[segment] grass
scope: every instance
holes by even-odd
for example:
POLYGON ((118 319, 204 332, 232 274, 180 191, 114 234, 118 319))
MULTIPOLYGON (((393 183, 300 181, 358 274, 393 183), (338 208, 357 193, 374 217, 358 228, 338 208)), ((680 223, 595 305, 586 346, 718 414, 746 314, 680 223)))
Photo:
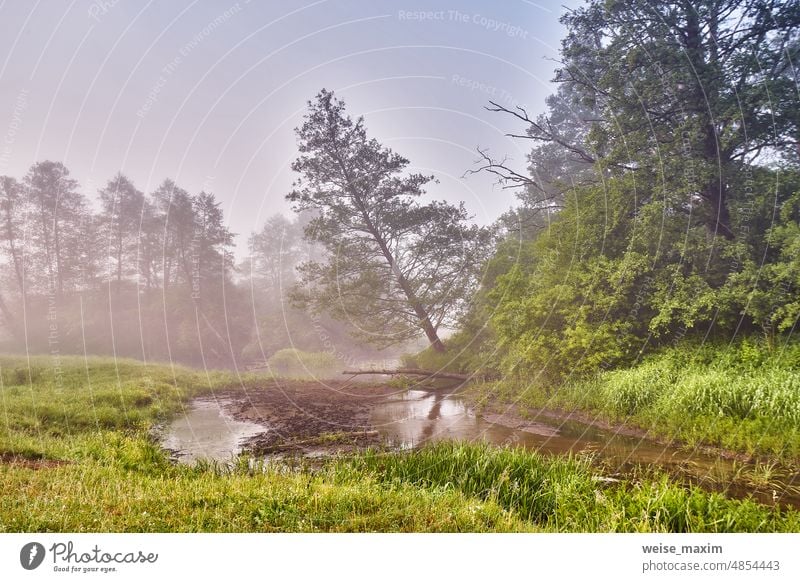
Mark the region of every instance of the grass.
POLYGON ((387 487, 376 481, 367 479, 338 483, 309 471, 287 471, 276 467, 258 472, 244 466, 227 469, 206 465, 195 468, 170 465, 152 444, 141 438, 107 435, 103 438, 82 443, 94 451, 73 463, 49 469, 29 469, 0 466, 0 480, 5 491, 0 497, 0 531, 75 531, 178 532, 363 531, 514 531, 526 529, 526 524, 494 503, 471 500, 457 491, 424 491, 411 486, 387 487))
POLYGON ((101 358, 53 358, 40 356, 27 360, 20 358, 0 357, 0 454, 4 453, 51 457, 59 455, 74 439, 93 432, 116 431, 142 432, 179 411, 187 400, 195 396, 217 390, 248 389, 265 383, 264 378, 252 375, 239 377, 227 372, 200 372, 177 366, 148 365, 132 360, 101 358))
POLYGON ((793 463, 800 461, 800 343, 795 342, 773 352, 763 345, 745 341, 733 346, 689 345, 667 349, 651 356, 631 368, 601 372, 590 378, 574 380, 550 391, 532 384, 493 383, 477 388, 474 395, 478 401, 490 396, 529 407, 581 409, 613 422, 625 422, 647 428, 655 436, 683 441, 690 446, 709 445, 756 455, 765 455, 793 463))
POLYGON ((65 359, 58 375, 47 358, 33 360, 29 374, 26 362, 2 357, 0 371, 3 382, 0 414, 0 532, 61 531, 187 532, 312 531, 800 531, 800 514, 679 486, 658 475, 629 483, 601 483, 586 460, 543 457, 525 450, 446 442, 409 453, 366 452, 312 464, 262 463, 243 458, 231 468, 201 462, 195 467, 174 465, 149 435, 153 425, 169 418, 192 396, 220 389, 265 389, 263 379, 220 373, 208 374, 128 361, 65 359))
POLYGON ((600 484, 587 459, 544 457, 519 448, 499 448, 481 444, 441 443, 412 453, 388 455, 369 453, 342 463, 356 474, 365 473, 385 483, 414 485, 421 488, 455 490, 474 498, 493 502, 543 531, 564 532, 722 532, 797 531, 800 526, 800 513, 795 511, 781 512, 748 500, 738 501, 694 487, 686 488, 674 485, 663 475, 633 483, 600 484))

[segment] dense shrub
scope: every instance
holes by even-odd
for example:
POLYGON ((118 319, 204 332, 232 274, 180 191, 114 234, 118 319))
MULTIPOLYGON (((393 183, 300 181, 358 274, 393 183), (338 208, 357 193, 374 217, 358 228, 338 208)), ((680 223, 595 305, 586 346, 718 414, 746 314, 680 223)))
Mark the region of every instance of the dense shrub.
POLYGON ((342 370, 342 365, 333 355, 327 352, 307 352, 297 349, 283 349, 276 352, 268 361, 269 369, 277 376, 290 378, 311 377, 329 377, 342 370))

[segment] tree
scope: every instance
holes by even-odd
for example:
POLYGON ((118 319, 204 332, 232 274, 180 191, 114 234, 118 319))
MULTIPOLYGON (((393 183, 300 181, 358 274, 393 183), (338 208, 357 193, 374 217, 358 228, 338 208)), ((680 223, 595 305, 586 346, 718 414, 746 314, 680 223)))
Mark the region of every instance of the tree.
POLYGON ((24 179, 25 195, 30 213, 29 220, 32 233, 31 240, 34 246, 31 256, 47 280, 45 284, 49 292, 62 296, 67 288, 79 285, 84 266, 83 253, 86 226, 90 219, 85 198, 77 189, 77 182, 69 177, 69 170, 60 162, 44 161, 33 165, 24 179))
POLYGON ((597 116, 595 111, 580 102, 574 89, 569 83, 562 83, 556 93, 546 98, 548 111, 532 119, 524 108, 517 107, 513 111, 491 100, 487 110, 509 114, 529 125, 523 134, 508 134, 513 138, 531 140, 534 145, 528 156, 527 173, 522 173, 512 168, 508 158, 494 159, 487 150, 477 148, 480 155, 479 168, 467 171, 471 174, 482 172, 493 174, 504 189, 515 189, 520 204, 500 217, 499 223, 509 234, 509 240, 531 240, 549 225, 555 214, 564 208, 566 198, 576 193, 576 188, 593 183, 597 180, 595 159, 586 149, 585 145, 593 121, 597 116))
MULTIPOLYGON (((23 249, 24 245, 24 200, 22 196, 22 186, 13 178, 6 176, 0 176, 0 241, 2 241, 2 249, 13 268, 15 281, 21 302, 25 302, 25 282, 23 249)), ((5 297, 0 292, 0 310, 9 330, 18 339, 21 335, 21 330, 16 317, 5 297)))
POLYGON ((163 237, 164 225, 158 214, 155 204, 150 200, 145 200, 145 202, 139 223, 139 235, 136 250, 139 273, 145 289, 150 290, 158 286, 158 274, 163 262, 162 252, 164 252, 163 237))
POLYGON ((548 99, 549 113, 531 118, 524 110, 490 106, 527 124, 522 138, 534 140, 531 177, 514 173, 501 162, 484 165, 508 185, 539 186, 541 173, 564 175, 545 153, 559 151, 573 163, 571 174, 585 166, 589 180, 572 191, 549 225, 532 242, 515 248, 516 257, 498 256, 496 262, 507 267, 488 294, 496 308, 490 321, 503 349, 502 369, 527 377, 544 373, 551 382, 574 373, 588 373, 634 360, 653 347, 691 336, 706 340, 760 332, 770 341, 796 324, 798 277, 797 181, 798 139, 795 62, 800 41, 800 6, 795 2, 712 0, 589 0, 584 7, 567 13, 563 19, 568 31, 555 81, 560 83, 558 102, 548 99), (581 113, 582 123, 563 132, 559 102, 581 113))
POLYGON ((250 291, 252 335, 242 354, 248 361, 264 363, 277 352, 290 347, 308 352, 325 352, 337 360, 351 362, 356 358, 377 358, 383 356, 372 349, 356 343, 346 323, 333 320, 330 316, 312 313, 293 304, 288 296, 298 278, 297 266, 306 261, 325 258, 317 246, 302 239, 304 228, 313 218, 312 213, 307 212, 291 218, 278 214, 269 217, 261 228, 249 237, 249 255, 240 267, 240 286, 250 291))
POLYGON ((795 2, 760 0, 744 3, 738 0, 590 0, 586 6, 567 13, 562 20, 569 32, 562 44, 562 59, 555 80, 566 87, 572 101, 593 112, 588 131, 567 139, 554 125, 531 118, 524 111, 493 107, 517 117, 528 125, 525 137, 558 146, 568 155, 595 165, 607 175, 635 172, 641 182, 662 185, 644 192, 646 196, 665 196, 669 210, 703 223, 710 234, 735 239, 731 210, 731 183, 740 179, 737 175, 744 166, 768 155, 796 161, 800 139, 796 101, 796 61, 800 36, 800 6, 795 2))
POLYGON ((367 136, 363 118, 353 119, 345 113, 345 104, 323 89, 309 105, 309 111, 302 126, 296 130, 300 154, 291 167, 301 175, 288 197, 296 211, 312 210, 318 213, 305 229, 306 238, 321 244, 327 253, 325 262, 308 261, 301 268, 301 290, 294 294, 295 299, 317 311, 326 310, 339 319, 348 319, 357 327, 359 335, 376 344, 391 345, 416 337, 421 329, 435 351, 446 350, 439 336, 440 327, 454 322, 478 281, 477 273, 490 246, 488 231, 469 224, 465 208, 441 202, 421 204, 418 200, 433 177, 417 174, 403 174, 410 162, 367 136))
POLYGON ((254 232, 248 240, 248 247, 250 252, 252 277, 255 283, 272 297, 281 297, 282 291, 289 288, 296 281, 296 267, 301 256, 300 240, 302 236, 302 231, 297 223, 290 220, 282 214, 276 214, 267 219, 260 231, 254 232))
POLYGON ((195 219, 192 198, 187 191, 179 187, 171 180, 166 179, 152 195, 156 214, 157 228, 160 232, 162 265, 161 266, 163 287, 166 293, 172 282, 183 278, 186 283, 191 282, 191 268, 190 264, 192 240, 194 235, 195 219))
POLYGON ((524 238, 530 238, 526 231, 533 235, 547 225, 553 214, 563 208, 566 195, 576 187, 593 182, 596 178, 594 157, 586 150, 584 145, 596 113, 580 102, 571 84, 563 82, 555 94, 545 99, 548 111, 532 119, 524 108, 518 107, 511 110, 491 100, 486 110, 510 114, 516 119, 525 122, 528 126, 523 134, 509 134, 510 137, 532 141, 534 145, 528 156, 528 173, 521 173, 511 168, 508 158, 494 159, 487 150, 477 148, 480 155, 479 168, 467 172, 471 174, 482 172, 493 174, 504 189, 515 189, 521 205, 503 216, 501 220, 509 230, 522 232, 524 238))
POLYGON ((107 241, 107 255, 114 260, 117 293, 119 292, 123 276, 140 273, 137 260, 143 215, 146 213, 146 201, 143 193, 136 189, 132 182, 119 172, 99 193, 101 208, 100 219, 102 231, 107 241))
POLYGON ((225 280, 232 266, 233 256, 229 249, 233 244, 234 234, 225 226, 223 213, 213 194, 201 192, 192 199, 192 203, 195 220, 194 234, 192 238, 193 250, 192 249, 193 278, 198 283, 206 279, 225 280))
POLYGON ((25 290, 24 259, 23 255, 24 239, 24 202, 22 185, 12 177, 2 176, 0 180, 0 240, 2 240, 4 254, 5 254, 13 267, 15 280, 20 296, 24 298, 25 290))

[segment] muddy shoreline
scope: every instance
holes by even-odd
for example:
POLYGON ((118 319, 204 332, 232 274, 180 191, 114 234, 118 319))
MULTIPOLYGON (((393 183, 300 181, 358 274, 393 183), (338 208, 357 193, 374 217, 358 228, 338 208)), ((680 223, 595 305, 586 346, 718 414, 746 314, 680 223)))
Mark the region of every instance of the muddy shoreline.
POLYGON ((225 398, 230 401, 225 408, 234 419, 256 423, 265 427, 265 432, 248 438, 242 446, 254 455, 293 455, 316 456, 352 452, 382 445, 381 437, 370 424, 370 415, 374 407, 398 390, 384 384, 372 383, 348 383, 340 381, 273 381, 265 389, 226 393, 225 398))
POLYGON ((582 411, 527 409, 494 400, 482 401, 472 395, 447 391, 431 391, 430 396, 421 396, 380 383, 359 383, 286 380, 265 382, 263 388, 217 393, 213 399, 227 417, 256 426, 255 432, 240 442, 239 450, 258 457, 314 459, 359 452, 369 448, 393 451, 437 440, 430 435, 422 439, 403 440, 405 429, 424 429, 439 422, 447 435, 445 439, 479 439, 497 443, 516 442, 551 454, 572 453, 604 446, 617 436, 635 440, 634 446, 624 442, 611 447, 611 453, 598 460, 598 468, 604 476, 635 482, 643 473, 641 467, 659 466, 681 482, 691 483, 735 497, 755 496, 761 503, 800 506, 800 491, 797 487, 796 469, 786 473, 784 481, 756 484, 739 478, 737 466, 723 465, 735 461, 752 464, 752 457, 711 447, 692 447, 681 455, 677 453, 680 443, 656 439, 646 429, 609 423, 582 411), (400 408, 400 416, 373 413, 386 405, 400 408), (394 439, 386 429, 396 421, 400 425, 400 440, 394 439), (585 439, 582 427, 593 427, 605 433, 585 439), (454 429, 462 418, 468 427, 478 427, 478 433, 454 429), (703 454, 725 460, 720 467, 714 459, 694 457, 703 454), (729 471, 733 481, 721 477, 717 471, 729 471), (676 451, 662 457, 661 446, 676 451), (653 462, 652 445, 659 445, 659 451, 653 462), (475 425, 477 417, 487 426, 475 425), (503 427, 495 430, 485 426, 503 427), (464 407, 472 409, 467 415, 464 407))
MULTIPOLYGON (((356 451, 386 445, 370 419, 372 411, 388 397, 403 391, 379 382, 272 380, 261 390, 234 391, 217 394, 226 401, 225 409, 234 419, 261 424, 266 431, 243 442, 243 448, 257 455, 297 454, 313 456, 356 451)), ((687 443, 674 439, 667 439, 635 425, 610 422, 586 411, 557 409, 529 408, 495 399, 480 399, 468 392, 446 390, 446 395, 460 398, 487 422, 516 430, 541 433, 547 426, 536 419, 563 422, 574 421, 616 435, 640 439, 673 448, 687 448, 687 443)), ((773 460, 709 445, 690 446, 692 451, 743 463, 768 462, 773 460)))

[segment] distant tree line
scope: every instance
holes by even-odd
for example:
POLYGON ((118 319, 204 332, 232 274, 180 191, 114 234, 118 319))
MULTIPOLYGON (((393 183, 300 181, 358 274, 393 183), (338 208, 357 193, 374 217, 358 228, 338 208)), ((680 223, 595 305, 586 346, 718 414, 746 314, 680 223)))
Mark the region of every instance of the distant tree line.
POLYGON ((147 195, 120 172, 99 190, 94 207, 62 162, 44 161, 34 164, 22 179, 0 176, 0 290, 1 350, 14 352, 102 354, 212 366, 263 362, 281 348, 295 347, 306 350, 351 353, 359 351, 342 326, 325 317, 313 317, 293 308, 285 298, 295 278, 295 267, 312 250, 303 240, 302 216, 295 221, 276 215, 250 237, 248 260, 236 266, 233 253, 234 235, 227 226, 219 203, 211 192, 191 194, 168 179, 147 195))

